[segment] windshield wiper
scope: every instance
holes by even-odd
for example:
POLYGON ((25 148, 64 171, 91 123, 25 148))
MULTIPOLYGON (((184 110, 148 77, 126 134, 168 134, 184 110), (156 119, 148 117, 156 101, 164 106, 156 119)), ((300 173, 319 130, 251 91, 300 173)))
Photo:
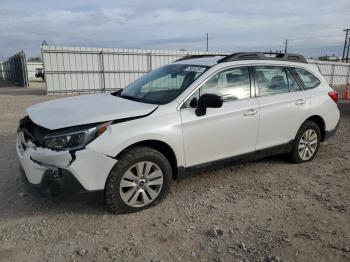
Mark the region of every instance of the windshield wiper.
POLYGON ((136 97, 128 95, 124 95, 120 94, 119 96, 122 98, 123 98, 134 101, 139 102, 143 102, 143 99, 136 97))
POLYGON ((115 92, 111 93, 112 95, 116 96, 130 100, 138 102, 154 104, 158 104, 158 102, 156 101, 154 101, 143 98, 136 97, 128 95, 123 95, 120 93, 124 90, 121 89, 115 92))

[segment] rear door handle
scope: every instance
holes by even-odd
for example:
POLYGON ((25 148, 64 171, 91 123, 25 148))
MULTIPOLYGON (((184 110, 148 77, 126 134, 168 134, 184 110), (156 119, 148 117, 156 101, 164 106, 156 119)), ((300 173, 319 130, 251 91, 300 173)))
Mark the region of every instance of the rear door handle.
POLYGON ((298 99, 295 103, 295 104, 300 106, 301 105, 305 104, 305 100, 302 99, 298 99))
POLYGON ((243 115, 246 116, 252 116, 256 114, 257 112, 257 110, 253 109, 247 109, 249 110, 245 111, 243 115))

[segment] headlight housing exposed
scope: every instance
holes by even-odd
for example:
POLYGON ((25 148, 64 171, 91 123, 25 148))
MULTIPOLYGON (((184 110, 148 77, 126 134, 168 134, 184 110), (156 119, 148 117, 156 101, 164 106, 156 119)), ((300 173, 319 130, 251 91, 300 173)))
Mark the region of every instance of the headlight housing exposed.
POLYGON ((99 124, 95 126, 91 125, 69 128, 60 131, 54 132, 44 137, 43 142, 44 146, 50 149, 58 151, 67 150, 78 150, 84 147, 99 136, 106 131, 107 127, 112 123, 107 121, 106 123, 99 124))

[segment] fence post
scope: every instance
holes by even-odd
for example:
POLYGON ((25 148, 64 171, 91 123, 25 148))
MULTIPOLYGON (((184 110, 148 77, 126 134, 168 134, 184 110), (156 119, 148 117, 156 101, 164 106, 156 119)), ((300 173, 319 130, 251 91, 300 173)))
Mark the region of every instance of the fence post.
POLYGON ((100 64, 101 80, 102 90, 104 93, 106 89, 105 76, 104 64, 104 60, 103 56, 104 56, 103 50, 101 50, 100 55, 100 64))
POLYGON ((321 71, 320 64, 316 62, 315 64, 316 64, 318 69, 321 74, 322 72, 321 71))
POLYGON ((23 70, 22 71, 23 83, 24 87, 28 88, 29 86, 28 74, 27 69, 27 63, 24 51, 21 52, 22 68, 23 70))
POLYGON ((333 84, 334 79, 335 67, 335 63, 333 63, 332 67, 332 71, 330 85, 331 87, 333 84))
POLYGON ((147 67, 148 72, 152 71, 152 53, 148 53, 147 55, 148 61, 148 69, 147 67))
POLYGON ((45 72, 46 71, 45 66, 44 51, 43 49, 44 43, 41 46, 41 53, 43 66, 44 78, 45 86, 46 96, 48 93, 48 89, 47 80, 47 76, 45 72))

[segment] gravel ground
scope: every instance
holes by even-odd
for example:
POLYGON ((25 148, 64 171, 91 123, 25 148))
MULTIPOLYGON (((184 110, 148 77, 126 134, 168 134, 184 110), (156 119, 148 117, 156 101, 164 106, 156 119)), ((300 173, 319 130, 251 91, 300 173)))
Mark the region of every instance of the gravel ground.
POLYGON ((25 108, 33 104, 58 97, 44 95, 43 88, 33 87, 25 90, 17 87, 0 87, 0 94, 0 171, 0 261, 350 261, 350 103, 344 102, 339 104, 342 114, 340 128, 334 137, 322 144, 319 152, 314 161, 304 164, 290 164, 282 157, 268 158, 250 163, 230 166, 194 175, 182 180, 174 182, 168 196, 160 205, 139 213, 124 215, 113 215, 107 212, 100 197, 94 196, 83 199, 70 199, 58 202, 51 201, 33 196, 27 192, 20 179, 15 150, 15 134, 18 121, 25 113, 25 108))

